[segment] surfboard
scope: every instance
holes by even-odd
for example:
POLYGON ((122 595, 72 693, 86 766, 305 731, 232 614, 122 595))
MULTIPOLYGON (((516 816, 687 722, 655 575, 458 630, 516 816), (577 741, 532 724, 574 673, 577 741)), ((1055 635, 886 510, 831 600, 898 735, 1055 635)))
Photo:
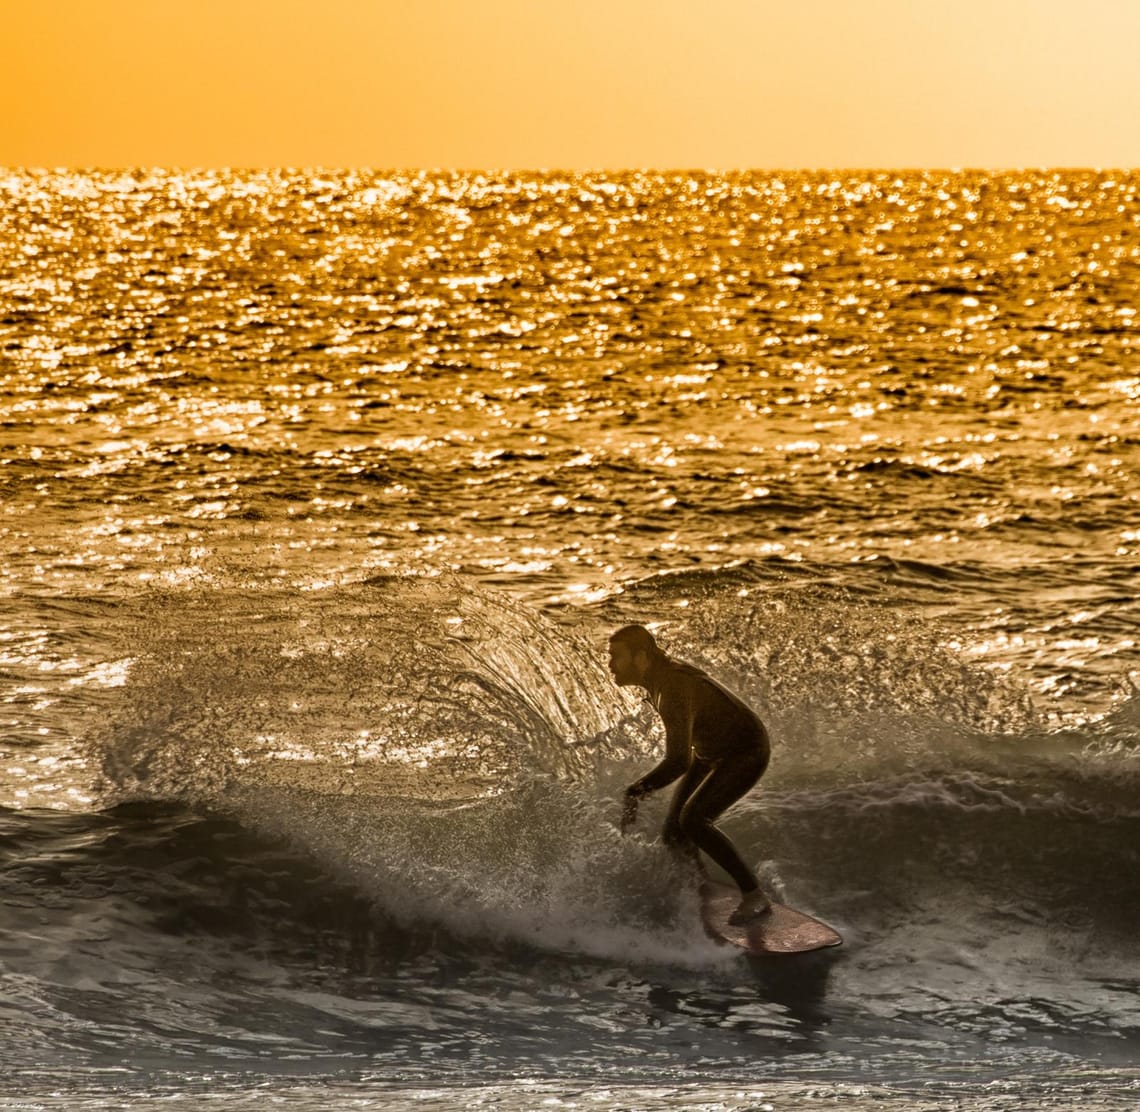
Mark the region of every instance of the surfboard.
POLYGON ((753 955, 771 955, 807 953, 841 945, 843 940, 839 933, 825 923, 786 905, 774 902, 769 911, 744 925, 731 924, 728 919, 740 902, 740 892, 734 887, 706 881, 700 887, 702 921, 707 932, 713 937, 737 946, 753 955))

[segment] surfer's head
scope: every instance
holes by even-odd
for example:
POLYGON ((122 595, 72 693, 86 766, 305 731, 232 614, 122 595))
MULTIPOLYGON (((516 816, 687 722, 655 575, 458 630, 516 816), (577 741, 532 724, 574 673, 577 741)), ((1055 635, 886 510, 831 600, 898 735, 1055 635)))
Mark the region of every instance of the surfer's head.
POLYGON ((652 634, 642 625, 629 625, 618 630, 611 636, 609 666, 618 686, 643 685, 654 661, 663 655, 652 634))

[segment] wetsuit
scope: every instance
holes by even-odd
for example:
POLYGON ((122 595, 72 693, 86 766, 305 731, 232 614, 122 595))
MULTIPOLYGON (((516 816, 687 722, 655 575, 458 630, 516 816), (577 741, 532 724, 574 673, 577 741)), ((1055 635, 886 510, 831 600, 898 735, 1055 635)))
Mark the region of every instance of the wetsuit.
POLYGON ((663 830, 664 841, 683 850, 693 847, 704 852, 732 878, 744 894, 759 888, 756 876, 740 856, 733 844, 714 824, 714 820, 755 785, 767 768, 770 752, 769 738, 761 721, 746 704, 699 669, 659 653, 645 676, 644 685, 663 720, 666 732, 666 753, 660 764, 628 788, 627 797, 633 800, 681 779, 672 799, 663 830))

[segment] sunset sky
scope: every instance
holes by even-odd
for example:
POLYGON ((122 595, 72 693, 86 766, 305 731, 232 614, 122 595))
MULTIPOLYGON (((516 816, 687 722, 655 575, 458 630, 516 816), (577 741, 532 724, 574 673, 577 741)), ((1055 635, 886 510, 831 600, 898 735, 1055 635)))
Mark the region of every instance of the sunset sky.
POLYGON ((0 0, 0 166, 332 166, 394 168, 744 168, 1140 166, 1140 2, 1129 0, 485 0, 0 0))

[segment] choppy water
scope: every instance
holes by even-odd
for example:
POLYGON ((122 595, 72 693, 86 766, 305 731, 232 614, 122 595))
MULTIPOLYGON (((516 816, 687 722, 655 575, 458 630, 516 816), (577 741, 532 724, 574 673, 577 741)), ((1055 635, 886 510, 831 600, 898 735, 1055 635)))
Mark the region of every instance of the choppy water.
POLYGON ((1140 177, 1133 173, 704 175, 58 174, 0 174, 0 990, 1 1100, 38 1108, 162 1107, 181 1096, 217 1106, 596 1108, 1132 1108, 1140 1091, 1138 710, 1140 177), (649 710, 611 685, 603 665, 607 632, 627 619, 658 623, 663 641, 746 694, 769 724, 776 746, 771 773, 726 824, 774 888, 844 931, 839 956, 752 965, 703 938, 689 888, 653 843, 653 806, 632 838, 614 828, 620 789, 653 761, 660 737, 649 710))

